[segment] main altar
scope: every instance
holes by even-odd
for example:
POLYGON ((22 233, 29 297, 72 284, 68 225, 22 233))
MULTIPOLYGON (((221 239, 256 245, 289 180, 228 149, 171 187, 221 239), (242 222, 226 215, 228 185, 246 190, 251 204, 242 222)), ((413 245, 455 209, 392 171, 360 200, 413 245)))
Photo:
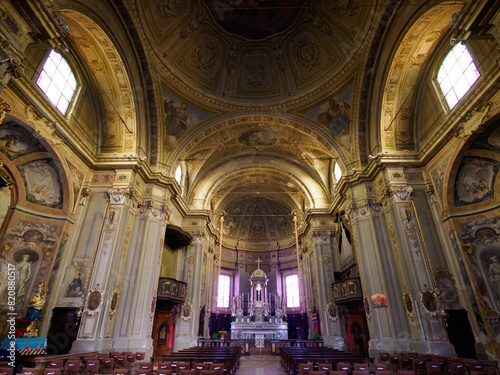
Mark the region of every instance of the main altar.
POLYGON ((267 288, 268 278, 264 271, 260 269, 260 258, 257 262, 259 267, 252 274, 250 278, 250 291, 249 296, 240 294, 234 299, 232 306, 232 316, 234 321, 231 324, 231 338, 236 339, 246 339, 255 340, 255 347, 261 348, 265 346, 265 341, 275 339, 288 339, 288 324, 283 320, 286 320, 286 309, 284 305, 284 301, 278 294, 274 295, 272 310, 270 304, 270 296, 267 288))

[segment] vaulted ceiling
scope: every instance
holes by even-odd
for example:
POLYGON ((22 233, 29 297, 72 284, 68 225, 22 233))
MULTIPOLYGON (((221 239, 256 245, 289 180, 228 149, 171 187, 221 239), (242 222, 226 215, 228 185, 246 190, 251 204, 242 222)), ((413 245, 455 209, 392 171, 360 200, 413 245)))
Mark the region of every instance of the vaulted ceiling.
MULTIPOLYGON (((151 68, 151 77, 146 77, 147 91, 136 94, 137 107, 141 106, 140 98, 158 102, 149 108, 151 125, 147 133, 139 120, 129 117, 129 83, 120 77, 120 66, 127 67, 132 61, 125 52, 106 50, 109 41, 105 38, 94 41, 84 37, 87 29, 97 26, 76 11, 61 10, 71 24, 69 35, 90 66, 97 80, 127 123, 125 134, 113 134, 112 127, 117 125, 116 119, 106 118, 110 131, 103 129, 101 152, 111 154, 114 147, 127 153, 136 146, 145 150, 150 164, 172 178, 180 165, 183 171, 182 196, 189 210, 209 210, 218 217, 223 212, 227 213, 225 245, 251 249, 276 247, 280 243, 293 244, 292 213, 311 209, 319 213, 330 213, 336 192, 333 174, 336 163, 347 178, 351 176, 348 171, 368 163, 367 155, 376 144, 390 149, 395 143, 388 140, 380 141, 381 132, 368 129, 369 117, 378 112, 382 96, 370 102, 369 96, 381 89, 386 82, 376 81, 380 88, 372 88, 371 75, 378 69, 387 69, 388 64, 375 62, 385 29, 395 14, 405 20, 422 16, 433 4, 396 7, 396 2, 378 0, 364 1, 290 0, 124 0, 129 17, 126 21, 134 23, 134 38, 139 65, 151 68), (110 59, 121 55, 123 60, 116 65, 110 59), (114 82, 106 83, 114 69, 114 82), (102 50, 91 55, 91 48, 102 50)), ((438 22, 454 8, 441 5, 420 20, 432 34, 432 44, 424 37, 406 39, 422 60, 407 69, 421 68, 447 27, 446 22, 438 22), (427 46, 424 56, 418 53, 420 45, 427 46)), ((411 149, 415 143, 411 128, 407 132, 392 130, 391 138, 404 134, 411 149)), ((384 112, 382 119, 399 128, 401 120, 384 112)), ((392 31, 391 42, 398 46, 399 29, 392 31)), ((402 154, 407 145, 398 145, 394 152, 402 154)), ((400 101, 406 90, 400 90, 396 99, 400 101)), ((393 52, 384 51, 388 60, 393 52)), ((417 100, 416 89, 412 101, 417 100)))

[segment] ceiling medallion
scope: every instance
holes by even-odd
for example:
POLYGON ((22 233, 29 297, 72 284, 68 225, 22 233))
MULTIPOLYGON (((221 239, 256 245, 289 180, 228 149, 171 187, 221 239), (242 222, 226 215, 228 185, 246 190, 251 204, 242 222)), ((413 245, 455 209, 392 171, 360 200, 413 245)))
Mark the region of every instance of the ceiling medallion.
POLYGON ((319 49, 318 45, 309 41, 301 40, 298 46, 297 57, 299 64, 305 68, 310 71, 315 67, 320 64, 319 49))
POLYGON ((211 41, 206 43, 202 44, 193 50, 192 55, 193 60, 195 64, 198 69, 203 70, 212 69, 214 66, 216 58, 216 53, 214 44, 211 41))

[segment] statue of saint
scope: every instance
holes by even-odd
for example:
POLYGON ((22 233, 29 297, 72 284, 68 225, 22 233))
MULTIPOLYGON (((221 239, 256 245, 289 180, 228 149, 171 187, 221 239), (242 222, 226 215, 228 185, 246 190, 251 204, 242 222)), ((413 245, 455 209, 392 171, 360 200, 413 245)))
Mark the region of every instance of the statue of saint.
POLYGON ((495 255, 490 257, 490 261, 491 259, 492 263, 490 263, 489 268, 488 278, 493 288, 494 288, 498 295, 500 295, 500 262, 499 257, 495 255))
POLYGON ((17 298, 19 303, 22 303, 22 298, 26 293, 26 286, 31 275, 31 268, 30 255, 25 253, 22 257, 22 261, 16 265, 16 271, 18 276, 17 283, 17 298))

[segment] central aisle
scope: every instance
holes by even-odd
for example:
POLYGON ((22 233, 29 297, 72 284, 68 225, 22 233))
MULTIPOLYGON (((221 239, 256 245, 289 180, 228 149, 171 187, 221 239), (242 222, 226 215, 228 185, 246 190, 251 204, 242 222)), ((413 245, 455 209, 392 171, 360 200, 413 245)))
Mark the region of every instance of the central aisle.
POLYGON ((240 360, 240 367, 235 375, 286 375, 283 369, 280 364, 280 356, 264 355, 251 355, 249 356, 242 356, 240 360))

